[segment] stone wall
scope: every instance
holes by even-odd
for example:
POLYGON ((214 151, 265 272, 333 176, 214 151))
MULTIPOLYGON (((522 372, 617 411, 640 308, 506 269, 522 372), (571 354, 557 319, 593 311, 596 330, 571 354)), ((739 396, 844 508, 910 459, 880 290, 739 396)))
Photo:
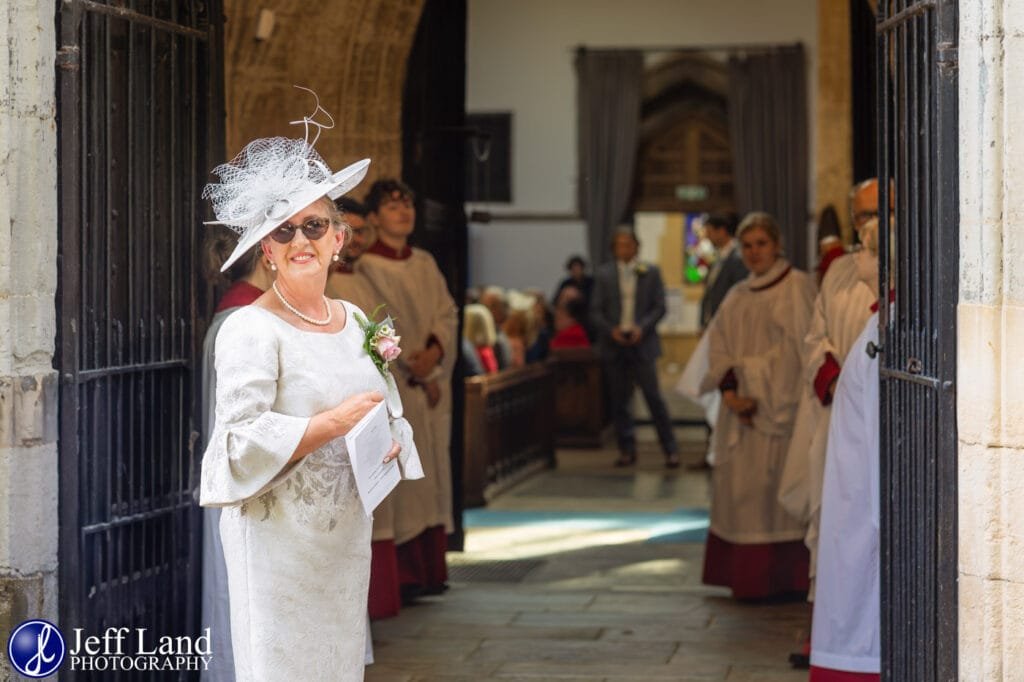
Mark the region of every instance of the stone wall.
POLYGON ((375 177, 400 175, 402 157, 401 106, 406 66, 424 0, 331 0, 320 2, 301 0, 267 0, 258 4, 241 0, 225 0, 226 149, 230 157, 255 137, 275 136, 302 137, 303 128, 287 125, 313 110, 313 99, 309 94, 291 87, 298 84, 316 91, 324 108, 335 118, 336 128, 324 132, 316 146, 333 170, 367 156, 373 160, 368 177, 357 194, 361 194, 375 177), (261 11, 272 12, 273 29, 265 40, 255 39, 261 11))
MULTIPOLYGON (((57 456, 57 382, 53 366, 57 269, 57 234, 55 84, 54 75, 56 3, 51 0, 8 0, 0 17, 0 45, 6 46, 0 60, 0 244, 0 632, 8 633, 12 626, 29 617, 57 618, 58 475, 57 456)), ((0 677, 4 677, 7 656, 0 656, 0 677)))
POLYGON ((958 346, 958 424, 960 441, 959 524, 960 675, 963 680, 1017 679, 1024 668, 1024 360, 1024 207, 1024 170, 1018 150, 1024 143, 1019 131, 1024 129, 1024 4, 1017 0, 960 0, 960 137, 961 275, 958 346))
MULTIPOLYGON (((852 226, 849 219, 848 194, 853 181, 852 116, 851 26, 848 0, 818 0, 818 44, 817 97, 815 101, 815 141, 814 174, 816 190, 814 205, 815 221, 825 207, 832 205, 839 215, 844 238, 848 243, 852 241, 852 226)), ((816 246, 812 253, 817 254, 816 246)))

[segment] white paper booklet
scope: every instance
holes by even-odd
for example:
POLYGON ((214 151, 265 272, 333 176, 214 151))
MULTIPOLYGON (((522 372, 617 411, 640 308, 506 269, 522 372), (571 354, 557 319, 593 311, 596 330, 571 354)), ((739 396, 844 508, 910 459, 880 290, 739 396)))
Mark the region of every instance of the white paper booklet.
POLYGON ((384 464, 383 460, 392 447, 392 438, 385 400, 376 405, 344 436, 356 484, 366 515, 370 516, 372 512, 400 481, 401 477, 397 459, 384 464))

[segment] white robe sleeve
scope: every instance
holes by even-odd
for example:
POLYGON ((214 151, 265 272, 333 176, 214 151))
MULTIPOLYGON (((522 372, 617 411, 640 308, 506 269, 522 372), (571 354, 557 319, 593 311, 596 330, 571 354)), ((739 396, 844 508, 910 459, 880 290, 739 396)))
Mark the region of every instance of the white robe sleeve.
POLYGON ((215 425, 203 456, 200 504, 204 506, 227 506, 241 503, 259 495, 275 485, 291 468, 289 462, 306 430, 310 418, 286 415, 273 411, 279 373, 277 339, 263 325, 254 325, 247 315, 236 313, 226 320, 217 336, 215 350, 216 386, 216 410, 215 425))
POLYGON ((829 277, 830 270, 822 284, 822 289, 815 298, 813 311, 809 323, 808 331, 804 339, 804 345, 803 349, 806 356, 806 365, 805 380, 813 386, 819 370, 825 362, 827 354, 831 354, 838 364, 842 364, 843 357, 832 341, 829 336, 829 321, 826 309, 826 298, 828 294, 826 287, 830 284, 829 277))
POLYGON ((430 333, 440 345, 443 353, 439 366, 443 371, 439 379, 448 380, 452 375, 459 352, 457 334, 459 320, 457 306, 448 291, 447 284, 437 265, 433 262, 432 277, 435 281, 424 286, 424 290, 437 292, 434 312, 432 321, 430 325, 430 333))

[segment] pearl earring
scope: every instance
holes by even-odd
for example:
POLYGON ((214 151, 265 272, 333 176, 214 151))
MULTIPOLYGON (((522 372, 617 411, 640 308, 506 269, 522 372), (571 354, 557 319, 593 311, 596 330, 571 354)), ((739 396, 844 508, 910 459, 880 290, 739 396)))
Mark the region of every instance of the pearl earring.
POLYGON ((276 272, 277 270, 277 268, 275 264, 271 261, 270 264, 270 268, 271 270, 276 272))
POLYGON ((332 260, 337 263, 340 259, 340 257, 339 253, 336 252, 333 256, 332 260))

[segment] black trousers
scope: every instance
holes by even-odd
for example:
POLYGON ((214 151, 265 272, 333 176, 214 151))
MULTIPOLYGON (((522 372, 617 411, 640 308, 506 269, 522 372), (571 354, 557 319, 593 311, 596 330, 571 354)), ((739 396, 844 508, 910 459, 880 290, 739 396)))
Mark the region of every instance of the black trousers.
POLYGON ((644 360, 634 348, 616 349, 615 355, 605 358, 604 365, 608 383, 612 412, 620 453, 636 453, 635 423, 630 407, 635 388, 639 386, 653 420, 663 452, 667 455, 677 453, 678 447, 665 403, 661 395, 657 376, 655 360, 644 360))

